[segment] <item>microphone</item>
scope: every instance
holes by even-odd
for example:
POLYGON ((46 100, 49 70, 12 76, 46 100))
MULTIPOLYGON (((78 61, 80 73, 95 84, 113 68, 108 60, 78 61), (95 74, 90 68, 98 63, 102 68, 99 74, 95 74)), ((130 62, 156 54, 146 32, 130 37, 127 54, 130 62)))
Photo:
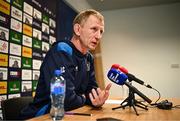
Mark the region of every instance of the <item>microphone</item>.
POLYGON ((130 84, 130 83, 126 81, 128 79, 127 75, 126 75, 122 72, 119 70, 112 68, 111 68, 108 73, 107 76, 111 81, 119 85, 124 85, 124 84, 129 87, 132 91, 144 99, 146 102, 151 103, 152 101, 142 93, 136 88, 130 84))
POLYGON ((110 69, 107 75, 110 80, 119 85, 124 85, 128 77, 123 73, 120 71, 116 69, 110 69))
POLYGON ((118 64, 113 64, 111 68, 114 68, 119 70, 126 74, 128 78, 128 80, 132 81, 133 80, 136 82, 149 88, 153 88, 148 84, 145 84, 145 82, 137 78, 132 74, 128 73, 128 70, 127 69, 123 67, 118 64))

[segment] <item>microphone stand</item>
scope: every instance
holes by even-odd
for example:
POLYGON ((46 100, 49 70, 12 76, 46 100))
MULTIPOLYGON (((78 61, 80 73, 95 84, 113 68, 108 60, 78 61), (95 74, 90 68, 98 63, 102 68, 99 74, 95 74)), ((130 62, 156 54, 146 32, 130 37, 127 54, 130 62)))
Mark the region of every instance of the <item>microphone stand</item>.
MULTIPOLYGON (((120 105, 120 106, 113 108, 111 109, 114 110, 120 108, 126 109, 124 108, 127 106, 131 107, 132 106, 137 116, 139 115, 137 111, 135 106, 136 106, 143 109, 148 110, 147 106, 144 104, 136 100, 135 97, 134 93, 129 87, 129 95, 120 105), (123 103, 128 102, 125 104, 123 103)), ((130 82, 133 80, 129 80, 130 82)), ((131 85, 133 84, 131 83, 130 83, 131 85)))

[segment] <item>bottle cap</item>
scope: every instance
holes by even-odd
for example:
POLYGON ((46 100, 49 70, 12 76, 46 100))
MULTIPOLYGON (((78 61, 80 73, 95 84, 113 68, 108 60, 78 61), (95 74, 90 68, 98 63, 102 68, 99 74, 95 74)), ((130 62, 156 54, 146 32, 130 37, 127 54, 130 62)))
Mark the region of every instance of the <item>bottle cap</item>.
POLYGON ((58 76, 62 74, 61 70, 56 70, 55 69, 54 74, 58 76))

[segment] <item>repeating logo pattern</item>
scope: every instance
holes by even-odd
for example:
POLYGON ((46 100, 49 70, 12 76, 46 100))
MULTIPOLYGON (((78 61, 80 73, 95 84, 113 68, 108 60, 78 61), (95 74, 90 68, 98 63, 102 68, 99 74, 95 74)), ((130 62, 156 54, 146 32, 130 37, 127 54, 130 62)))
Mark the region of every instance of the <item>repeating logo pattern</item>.
POLYGON ((11 98, 23 96, 34 96, 37 85, 39 79, 40 71, 40 67, 42 63, 43 59, 53 43, 56 41, 56 25, 54 13, 50 12, 47 7, 42 6, 45 5, 37 0, 0 0, 0 101, 11 98))

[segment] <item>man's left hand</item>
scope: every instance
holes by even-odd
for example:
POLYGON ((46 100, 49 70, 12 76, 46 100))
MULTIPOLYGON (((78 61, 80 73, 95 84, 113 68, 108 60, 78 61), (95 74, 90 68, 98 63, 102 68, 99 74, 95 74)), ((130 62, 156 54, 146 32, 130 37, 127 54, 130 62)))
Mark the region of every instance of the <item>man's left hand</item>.
POLYGON ((89 96, 92 103, 95 107, 101 107, 105 102, 108 98, 109 94, 109 90, 110 90, 112 84, 110 83, 106 86, 105 90, 102 90, 99 88, 96 89, 98 90, 92 89, 91 93, 89 93, 89 96))

